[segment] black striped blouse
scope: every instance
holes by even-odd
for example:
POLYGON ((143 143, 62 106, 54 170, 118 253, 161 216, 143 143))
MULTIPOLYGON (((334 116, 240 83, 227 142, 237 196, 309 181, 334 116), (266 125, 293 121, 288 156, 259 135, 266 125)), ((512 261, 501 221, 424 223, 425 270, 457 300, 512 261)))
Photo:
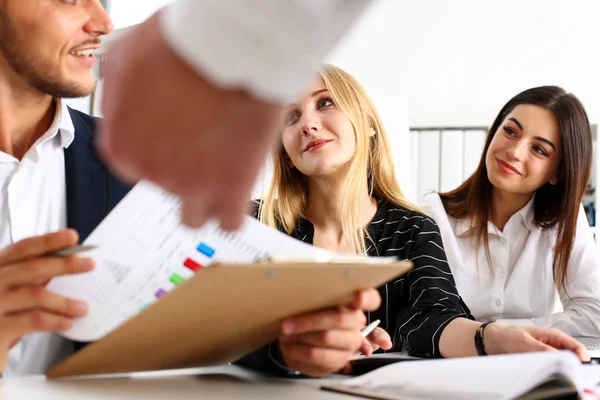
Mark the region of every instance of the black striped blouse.
MULTIPOLYGON (((381 319, 380 327, 386 330, 392 339, 394 351, 408 350, 409 354, 420 357, 440 357, 439 342, 443 329, 453 320, 458 317, 473 319, 467 307, 458 294, 455 283, 448 265, 439 230, 435 222, 429 217, 421 213, 396 206, 379 200, 376 214, 368 228, 371 240, 368 240, 367 247, 369 256, 395 256, 400 259, 413 261, 414 268, 407 274, 378 288, 382 301, 381 307, 374 312, 367 313, 368 321, 381 319)), ((286 368, 278 351, 278 346, 274 343, 254 355, 253 363, 240 363, 250 366, 260 364, 260 368, 275 372, 284 372, 286 368)), ((308 244, 313 244, 314 230, 313 226, 307 219, 301 219, 291 235, 308 244)))

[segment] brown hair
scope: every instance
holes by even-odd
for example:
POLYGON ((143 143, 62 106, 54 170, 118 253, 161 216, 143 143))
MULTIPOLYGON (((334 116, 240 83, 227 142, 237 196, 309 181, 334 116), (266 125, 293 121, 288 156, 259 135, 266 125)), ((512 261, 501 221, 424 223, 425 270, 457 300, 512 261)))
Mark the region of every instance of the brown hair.
POLYGON ((556 86, 544 86, 526 90, 513 97, 500 111, 489 131, 479 165, 474 173, 456 189, 445 193, 439 193, 447 215, 459 219, 468 218, 470 227, 476 239, 476 249, 484 241, 486 256, 491 266, 487 226, 491 207, 492 185, 488 178, 485 160, 491 141, 505 119, 519 104, 537 105, 553 113, 558 122, 563 144, 563 156, 559 168, 561 178, 557 184, 546 183, 536 191, 534 203, 534 223, 545 230, 557 227, 557 240, 554 251, 553 271, 555 281, 560 289, 564 289, 567 281, 568 264, 573 246, 580 204, 584 195, 590 177, 592 158, 592 136, 589 121, 583 105, 575 96, 556 86))

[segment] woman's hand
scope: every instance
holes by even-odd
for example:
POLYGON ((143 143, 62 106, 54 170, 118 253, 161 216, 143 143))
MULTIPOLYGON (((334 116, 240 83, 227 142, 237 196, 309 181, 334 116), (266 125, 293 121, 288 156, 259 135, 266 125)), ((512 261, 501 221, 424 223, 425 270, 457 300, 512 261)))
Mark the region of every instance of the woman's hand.
POLYGON ((390 350, 393 344, 389 335, 383 328, 377 327, 373 332, 364 339, 363 344, 360 350, 361 354, 368 356, 372 354, 381 348, 385 350, 390 350))
MULTIPOLYGON (((389 335, 384 329, 378 327, 369 335, 363 340, 363 344, 360 350, 360 353, 366 356, 369 356, 382 347, 385 350, 389 350, 392 348, 393 344, 389 335)), ((352 366, 349 361, 343 368, 342 372, 347 375, 352 373, 352 366)))
MULTIPOLYGON (((372 348, 371 341, 362 337, 361 330, 365 327, 366 321, 364 311, 373 311, 380 307, 381 300, 379 294, 375 289, 358 292, 352 302, 341 307, 327 309, 290 318, 283 322, 281 334, 279 338, 280 349, 288 368, 298 371, 305 375, 318 377, 339 371, 364 348, 372 348)), ((381 346, 385 340, 381 339, 381 334, 373 331, 374 345, 381 346)))
POLYGON ((487 326, 484 330, 484 346, 488 354, 520 353, 525 352, 548 351, 569 350, 576 354, 582 361, 589 361, 590 358, 584 345, 579 342, 575 339, 553 328, 548 328, 525 326, 515 326, 507 325, 496 322, 487 326))

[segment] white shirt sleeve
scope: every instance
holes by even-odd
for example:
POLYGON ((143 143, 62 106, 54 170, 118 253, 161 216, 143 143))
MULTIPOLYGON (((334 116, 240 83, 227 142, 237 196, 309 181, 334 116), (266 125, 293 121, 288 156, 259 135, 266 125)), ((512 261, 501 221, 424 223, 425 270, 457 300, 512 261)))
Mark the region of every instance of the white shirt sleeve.
POLYGON ((575 240, 569 263, 566 288, 559 292, 564 311, 538 318, 528 319, 511 319, 498 321, 518 325, 530 325, 556 328, 573 336, 591 336, 596 337, 600 336, 600 262, 597 248, 591 231, 588 224, 583 207, 580 207, 575 240))
POLYGON ((205 77, 221 87, 230 88, 244 88, 253 95, 268 101, 287 102, 297 97, 315 75, 327 53, 331 50, 344 33, 372 0, 178 0, 165 9, 160 17, 163 36, 171 48, 183 59, 205 77))

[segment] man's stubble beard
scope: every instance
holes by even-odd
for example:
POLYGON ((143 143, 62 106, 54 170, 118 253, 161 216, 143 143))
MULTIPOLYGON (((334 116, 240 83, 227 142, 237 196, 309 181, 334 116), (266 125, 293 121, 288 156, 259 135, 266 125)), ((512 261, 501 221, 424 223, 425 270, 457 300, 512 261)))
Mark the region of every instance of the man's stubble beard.
POLYGON ((33 88, 38 91, 52 96, 58 98, 68 98, 83 97, 87 96, 93 92, 94 88, 85 87, 77 82, 63 78, 58 70, 58 66, 54 65, 50 62, 44 59, 33 50, 33 46, 27 41, 19 38, 18 32, 7 15, 0 11, 0 53, 4 58, 9 66, 33 88))

